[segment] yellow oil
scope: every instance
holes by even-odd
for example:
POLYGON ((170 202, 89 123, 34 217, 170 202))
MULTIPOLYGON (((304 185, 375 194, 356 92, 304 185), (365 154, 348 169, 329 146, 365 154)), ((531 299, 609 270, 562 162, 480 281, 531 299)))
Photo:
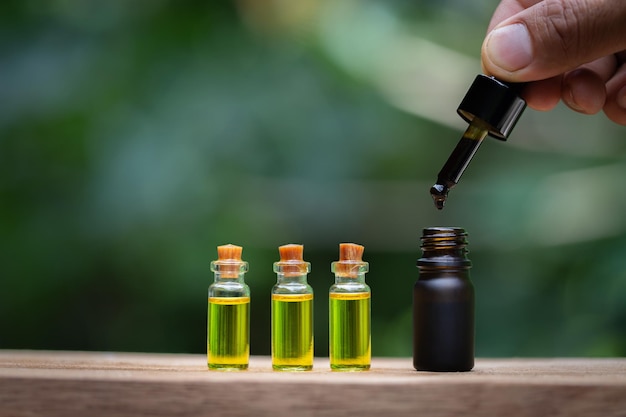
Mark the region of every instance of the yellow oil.
POLYGON ((272 365, 274 370, 309 370, 313 368, 313 294, 298 294, 294 295, 278 294, 272 294, 272 365))
POLYGON ((330 293, 330 305, 329 309, 330 315, 330 365, 332 370, 339 371, 350 371, 369 370, 371 361, 371 338, 370 315, 370 293, 365 291, 360 293, 330 293))
POLYGON ((248 368, 249 358, 249 309, 250 297, 209 297, 208 322, 207 356, 208 368, 212 370, 243 370, 248 368))

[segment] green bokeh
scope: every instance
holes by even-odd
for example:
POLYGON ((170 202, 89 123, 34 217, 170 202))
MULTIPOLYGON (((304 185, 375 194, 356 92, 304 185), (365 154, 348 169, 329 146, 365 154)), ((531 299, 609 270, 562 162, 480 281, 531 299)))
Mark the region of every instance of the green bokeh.
POLYGON ((0 9, 0 348, 103 350, 166 352, 206 352, 206 290, 212 279, 209 266, 218 244, 240 244, 251 267, 247 279, 252 291, 252 354, 269 354, 270 290, 276 279, 271 269, 281 244, 302 243, 312 268, 309 280, 315 291, 315 348, 317 356, 328 355, 327 291, 333 280, 329 264, 337 258, 340 241, 364 244, 372 295, 374 356, 411 356, 411 298, 422 227, 441 225, 462 226, 469 230, 473 280, 477 295, 477 356, 626 356, 626 192, 620 182, 626 175, 624 131, 601 116, 580 116, 562 107, 548 113, 526 112, 508 143, 487 140, 442 213, 435 211, 427 191, 464 127, 454 110, 479 67, 478 52, 495 1, 292 2, 275 0, 255 8, 255 2, 93 1, 5 1, 0 9), (438 72, 421 73, 442 62, 438 72), (429 111, 443 103, 445 111, 429 111))

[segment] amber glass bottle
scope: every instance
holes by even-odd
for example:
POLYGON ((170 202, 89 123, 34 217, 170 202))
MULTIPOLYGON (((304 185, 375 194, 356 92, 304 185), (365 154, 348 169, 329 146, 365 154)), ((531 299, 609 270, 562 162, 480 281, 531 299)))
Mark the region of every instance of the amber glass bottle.
POLYGON ((424 228, 421 247, 424 255, 417 262, 419 278, 414 287, 413 298, 413 359, 415 369, 423 371, 470 371, 474 365, 474 290, 469 274, 471 263, 467 256, 467 234, 463 228, 441 227, 424 228))

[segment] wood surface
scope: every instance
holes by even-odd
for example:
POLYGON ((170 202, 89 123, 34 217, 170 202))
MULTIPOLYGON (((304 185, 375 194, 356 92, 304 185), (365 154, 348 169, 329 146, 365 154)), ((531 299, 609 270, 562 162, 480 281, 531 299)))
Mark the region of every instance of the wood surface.
POLYGON ((207 371, 205 355, 72 352, 0 351, 0 416, 22 417, 45 416, 273 416, 458 416, 626 416, 626 358, 614 359, 477 359, 474 370, 466 373, 431 373, 413 371, 410 358, 373 358, 371 371, 350 373, 330 372, 327 359, 316 359, 314 370, 309 372, 273 372, 269 357, 252 357, 249 371, 229 372, 207 371))

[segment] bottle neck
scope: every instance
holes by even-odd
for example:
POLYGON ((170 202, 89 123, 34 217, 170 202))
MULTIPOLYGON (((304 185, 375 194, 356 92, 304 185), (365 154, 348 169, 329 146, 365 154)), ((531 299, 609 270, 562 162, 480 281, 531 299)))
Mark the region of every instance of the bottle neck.
POLYGON ((353 276, 351 276, 340 274, 335 274, 335 284, 365 284, 365 273, 358 273, 353 276))
POLYGON ((356 283, 365 284, 365 275, 369 270, 369 262, 353 260, 340 260, 331 263, 331 270, 335 275, 335 284, 345 284, 356 283))
POLYGON ((239 273, 235 276, 231 273, 226 273, 214 272, 214 283, 235 283, 244 284, 245 282, 244 277, 245 279, 245 273, 239 273))
POLYGON ((225 283, 230 282, 243 284, 245 274, 248 270, 248 263, 244 261, 232 260, 217 260, 210 263, 210 268, 214 273, 215 282, 225 283))
POLYGON ((277 284, 300 284, 307 285, 307 274, 300 274, 296 275, 289 273, 290 274, 281 273, 277 273, 277 284))
POLYGON ((467 256, 467 234, 463 228, 448 228, 439 227, 424 229, 421 248, 423 253, 421 258, 416 262, 421 271, 431 270, 434 272, 438 271, 468 269, 471 267, 471 263, 467 256))

